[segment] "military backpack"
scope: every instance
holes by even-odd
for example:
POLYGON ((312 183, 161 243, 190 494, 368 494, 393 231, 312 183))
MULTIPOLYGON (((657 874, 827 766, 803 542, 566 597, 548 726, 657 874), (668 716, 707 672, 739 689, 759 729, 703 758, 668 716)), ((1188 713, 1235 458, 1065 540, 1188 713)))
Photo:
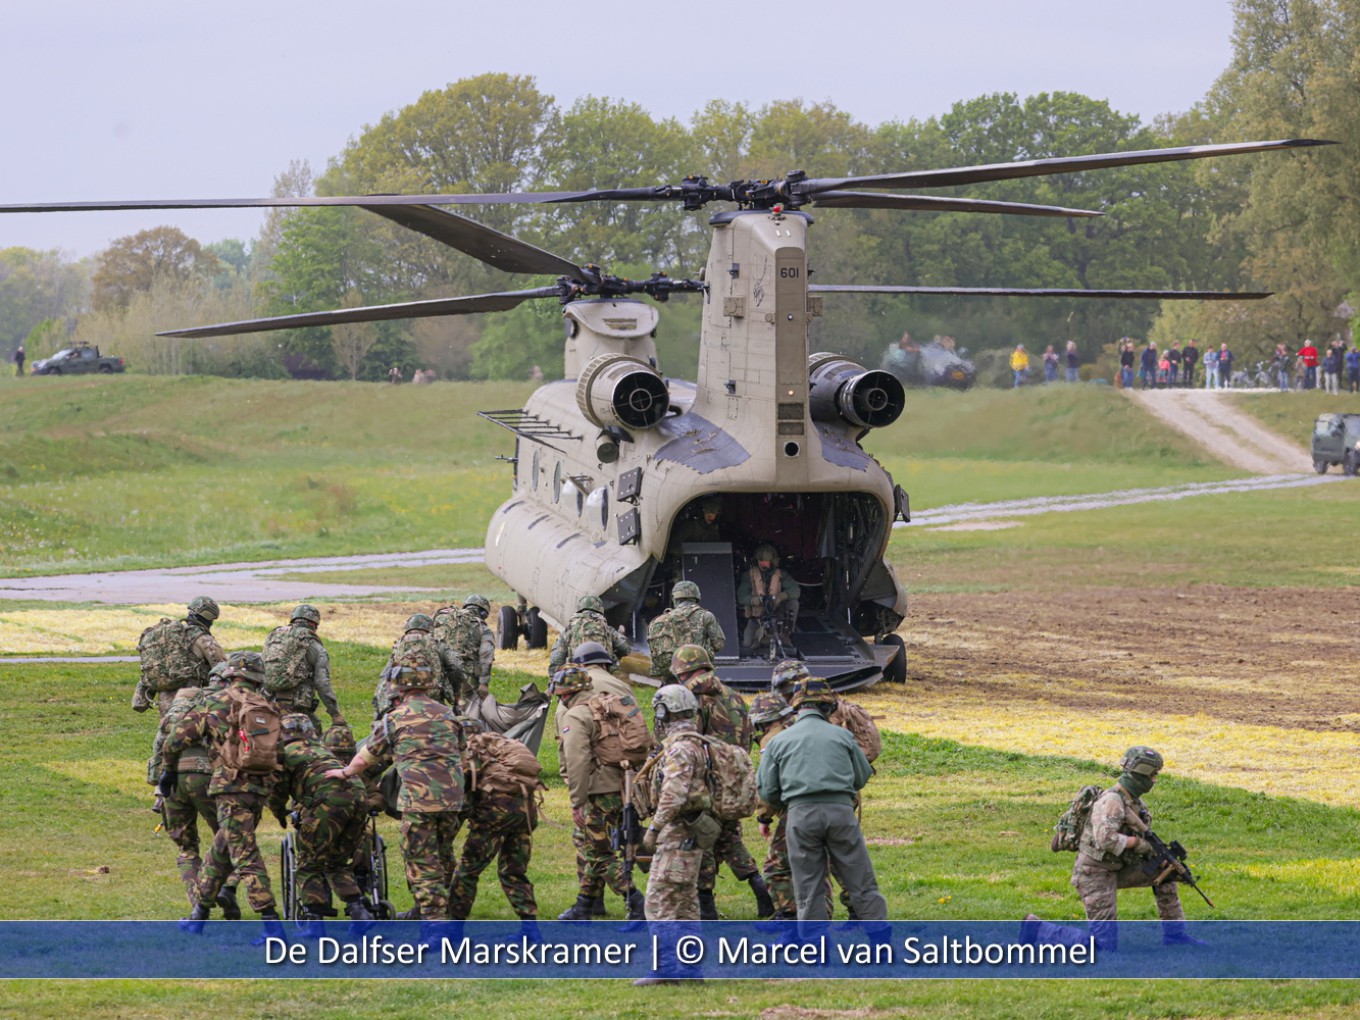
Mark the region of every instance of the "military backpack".
POLYGON ((641 709, 631 695, 623 696, 610 692, 593 694, 587 701, 596 727, 596 739, 591 749, 597 762, 603 765, 621 765, 626 761, 637 767, 645 761, 653 747, 653 741, 641 709))
POLYGON ((159 622, 145 629, 140 636, 138 644, 143 685, 149 690, 158 693, 178 690, 184 687, 195 687, 204 685, 210 664, 194 655, 192 648, 194 642, 203 631, 185 620, 162 618, 159 622))
POLYGON ((264 645, 265 678, 264 690, 271 694, 294 690, 312 679, 313 669, 308 660, 308 651, 313 638, 309 627, 287 625, 275 628, 268 636, 264 645))
POLYGON ((433 634, 447 643, 458 655, 470 673, 474 673, 480 660, 483 624, 479 616, 473 611, 455 606, 450 606, 440 610, 434 618, 435 627, 433 634))
POLYGON ((1104 787, 1096 785, 1088 785, 1081 788, 1066 811, 1061 815, 1054 828, 1054 833, 1051 840, 1051 850, 1055 852, 1076 852, 1079 848, 1081 836, 1088 823, 1091 810, 1095 802, 1105 791, 1104 787))
POLYGON ((841 699, 829 717, 830 722, 849 731, 870 763, 874 762, 881 753, 882 749, 881 735, 869 712, 857 704, 841 699))
POLYGON ((747 751, 736 745, 696 733, 687 733, 682 736, 701 741, 707 754, 708 766, 706 779, 712 800, 711 814, 722 822, 738 821, 754 814, 759 803, 756 770, 747 751))
POLYGON ((272 700, 260 692, 230 687, 225 693, 230 706, 228 736, 220 750, 223 764, 229 769, 259 775, 271 774, 279 770, 279 752, 282 730, 280 709, 272 700))

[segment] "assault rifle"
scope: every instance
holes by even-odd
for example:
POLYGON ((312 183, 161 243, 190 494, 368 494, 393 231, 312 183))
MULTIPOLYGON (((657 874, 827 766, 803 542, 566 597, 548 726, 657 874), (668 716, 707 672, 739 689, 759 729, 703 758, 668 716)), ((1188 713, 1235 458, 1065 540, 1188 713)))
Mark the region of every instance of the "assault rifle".
MULTIPOLYGON (((638 863, 638 847, 644 835, 634 798, 635 777, 631 762, 626 761, 622 763, 623 775, 623 805, 620 825, 610 831, 611 848, 617 853, 622 854, 624 879, 627 887, 629 902, 634 898, 635 886, 633 878, 633 869, 638 863)), ((623 926, 622 931, 634 930, 633 924, 623 926)), ((639 928, 641 922, 635 922, 639 928)))
POLYGON ((1153 852, 1143 864, 1143 871, 1152 878, 1152 886, 1157 886, 1169 879, 1191 886, 1212 908, 1213 903, 1199 887, 1189 867, 1184 863, 1187 855, 1185 848, 1177 841, 1167 844, 1150 829, 1146 829, 1141 836, 1151 847, 1153 852))
POLYGON ((762 597, 762 610, 761 623, 769 636, 770 644, 770 661, 775 662, 788 658, 780 632, 779 615, 775 595, 767 594, 762 597))

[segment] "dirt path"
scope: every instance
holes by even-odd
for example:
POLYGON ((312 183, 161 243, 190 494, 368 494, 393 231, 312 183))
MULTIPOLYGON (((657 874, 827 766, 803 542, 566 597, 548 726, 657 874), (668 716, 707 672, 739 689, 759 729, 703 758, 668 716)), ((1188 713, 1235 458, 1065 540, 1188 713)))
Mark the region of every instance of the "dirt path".
POLYGON ((1128 395, 1156 417, 1190 437, 1224 463, 1262 475, 1307 473, 1312 471, 1311 456, 1305 448, 1268 430, 1248 414, 1237 409, 1218 391, 1195 389, 1173 389, 1169 390, 1125 390, 1128 395))

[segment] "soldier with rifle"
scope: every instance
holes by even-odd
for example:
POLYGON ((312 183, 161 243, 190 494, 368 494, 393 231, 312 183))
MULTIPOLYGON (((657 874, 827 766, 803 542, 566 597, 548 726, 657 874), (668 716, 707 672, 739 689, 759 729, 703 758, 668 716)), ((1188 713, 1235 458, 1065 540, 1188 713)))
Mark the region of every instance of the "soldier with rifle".
POLYGON ((792 654, 788 647, 797 620, 801 590, 798 582, 779 566, 778 553, 773 545, 763 542, 753 551, 754 564, 743 574, 737 590, 737 601, 747 620, 741 643, 743 655, 753 653, 758 645, 768 640, 772 659, 782 659, 792 654))
MULTIPOLYGON (((1163 766, 1163 756, 1150 747, 1134 746, 1123 755, 1119 781, 1095 800, 1079 837, 1078 851, 1071 882, 1081 897, 1098 949, 1105 951, 1117 950, 1117 892, 1125 888, 1152 887, 1161 924, 1164 945, 1198 945, 1203 943, 1188 932, 1176 884, 1184 880, 1204 896, 1184 862, 1185 851, 1178 842, 1167 845, 1150 830, 1150 814, 1142 799, 1154 786, 1163 766)), ((1031 913, 1022 924, 1021 940, 1030 943, 1085 944, 1087 932, 1043 921, 1031 913)))

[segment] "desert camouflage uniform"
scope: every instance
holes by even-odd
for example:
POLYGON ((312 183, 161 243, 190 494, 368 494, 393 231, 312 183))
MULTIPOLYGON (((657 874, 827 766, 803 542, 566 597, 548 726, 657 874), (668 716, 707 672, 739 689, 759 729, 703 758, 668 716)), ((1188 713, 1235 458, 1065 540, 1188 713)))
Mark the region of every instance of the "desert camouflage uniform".
MULTIPOLYGON (((174 790, 162 800, 162 816, 167 834, 178 849, 177 868, 192 907, 202 864, 198 826, 199 818, 206 823, 211 833, 215 834, 218 827, 216 807, 207 790, 213 769, 211 752, 202 742, 184 746, 178 757, 174 790)), ((184 688, 163 716, 153 749, 151 772, 158 780, 162 767, 162 749, 167 736, 174 731, 183 717, 195 708, 207 688, 184 688)))
MULTIPOLYGON (((181 686, 205 686, 208 681, 208 673, 214 664, 226 661, 226 655, 211 633, 193 618, 176 622, 182 627, 190 655, 196 660, 197 683, 182 682, 181 686)), ((178 688, 156 692, 151 691, 144 680, 140 679, 134 691, 132 702, 133 711, 144 712, 154 703, 160 716, 164 716, 172 704, 178 688)))
POLYGON ((402 811, 401 842, 407 880, 423 920, 443 920, 449 916, 448 880, 455 867, 454 841, 461 822, 459 813, 464 801, 464 779, 461 761, 464 745, 463 735, 452 710, 421 691, 397 691, 395 706, 376 722, 367 743, 354 757, 364 768, 392 759, 402 783, 397 806, 402 811))
POLYGON ((618 766, 598 763, 594 754, 597 725, 587 702, 593 693, 610 690, 604 678, 616 685, 628 686, 599 667, 591 666, 591 687, 560 698, 554 718, 561 772, 567 783, 573 812, 584 811, 586 820, 585 827, 573 825, 572 840, 577 852, 579 896, 592 898, 601 895, 606 884, 621 896, 627 898, 628 888, 620 856, 611 845, 610 832, 622 824, 622 769, 618 766))
MULTIPOLYGON (((451 707, 456 715, 458 708, 464 701, 463 694, 466 688, 463 659, 444 640, 426 631, 406 631, 394 644, 388 668, 406 655, 416 655, 428 662, 437 672, 430 697, 451 707)), ((386 671, 374 694, 375 719, 381 717, 389 710, 395 699, 395 692, 387 680, 386 671)))
POLYGON ((645 906, 648 920, 695 921, 699 919, 698 882, 702 850, 684 848, 693 836, 685 820, 710 809, 712 804, 708 781, 708 760, 701 742, 684 735, 697 732, 689 719, 675 719, 668 725, 659 763, 652 773, 654 813, 649 827, 656 832, 656 847, 648 877, 645 906))
POLYGON ((648 627, 647 638, 652 664, 650 675, 666 682, 676 682, 669 667, 675 649, 687 644, 699 645, 707 651, 711 660, 725 646, 725 636, 715 616, 703 608, 697 600, 681 599, 676 607, 658 616, 648 627))
POLYGON ((294 620, 288 626, 277 628, 275 633, 293 629, 306 645, 307 662, 310 668, 310 677, 291 688, 270 693, 284 714, 295 712, 308 714, 317 733, 324 732, 316 712, 319 703, 324 706, 333 724, 344 724, 344 719, 331 683, 328 652, 312 628, 300 620, 294 620))
POLYGON ((167 769, 176 772, 178 756, 193 744, 209 744, 213 750, 214 770, 207 790, 215 804, 218 826, 205 861, 201 867, 195 899, 198 904, 213 905, 232 871, 246 887, 250 906, 258 912, 275 911, 276 905, 265 865, 257 843, 256 830, 276 778, 273 774, 254 774, 228 768, 222 761, 221 748, 229 738, 232 703, 229 696, 232 691, 257 693, 256 685, 236 679, 223 688, 207 690, 192 710, 183 717, 162 747, 167 769))
POLYGON ((283 826, 290 797, 296 808, 295 848, 297 855, 296 880, 302 905, 315 915, 328 911, 331 891, 347 903, 362 895, 352 868, 356 849, 366 830, 367 815, 364 784, 360 778, 336 779, 325 777, 327 770, 343 768, 343 763, 314 736, 296 736, 286 739, 279 751, 283 774, 270 798, 270 807, 283 826))
POLYGON ((456 920, 466 919, 475 901, 480 874, 499 856, 498 875, 501 886, 512 909, 522 919, 536 918, 537 908, 533 886, 527 874, 532 852, 532 834, 537 822, 531 791, 520 793, 478 790, 470 794, 464 811, 470 828, 450 888, 450 917, 456 920))
POLYGON ((493 631, 471 607, 447 606, 438 611, 434 618, 435 629, 432 633, 443 640, 458 653, 468 672, 475 672, 475 684, 482 686, 489 685, 494 660, 495 640, 493 631))
POLYGON ((603 614, 593 610, 581 610, 574 614, 550 651, 549 662, 549 673, 554 672, 565 664, 574 650, 582 643, 594 640, 610 650, 617 660, 631 653, 631 647, 626 639, 615 628, 611 627, 603 614))
MULTIPOLYGON (((695 722, 698 732, 749 751, 752 739, 752 730, 744 698, 729 688, 711 671, 705 670, 687 677, 683 685, 693 693, 700 703, 695 722)), ((725 862, 740 881, 748 881, 760 871, 744 842, 741 821, 721 821, 722 831, 712 849, 704 853, 700 870, 698 888, 701 893, 712 893, 716 884, 719 862, 725 862)))

